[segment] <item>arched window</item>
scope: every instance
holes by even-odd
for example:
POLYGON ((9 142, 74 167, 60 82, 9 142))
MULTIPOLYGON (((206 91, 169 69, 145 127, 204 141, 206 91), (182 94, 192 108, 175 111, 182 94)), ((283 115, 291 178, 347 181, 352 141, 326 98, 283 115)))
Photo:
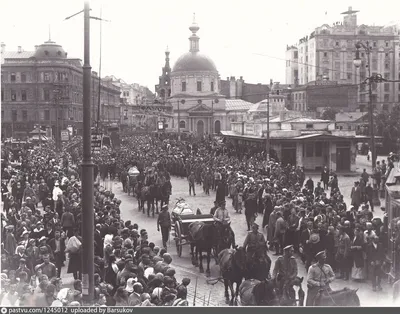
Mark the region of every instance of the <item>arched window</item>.
POLYGON ((181 120, 183 121, 180 121, 179 126, 181 128, 185 128, 186 126, 186 125, 185 121, 181 120))

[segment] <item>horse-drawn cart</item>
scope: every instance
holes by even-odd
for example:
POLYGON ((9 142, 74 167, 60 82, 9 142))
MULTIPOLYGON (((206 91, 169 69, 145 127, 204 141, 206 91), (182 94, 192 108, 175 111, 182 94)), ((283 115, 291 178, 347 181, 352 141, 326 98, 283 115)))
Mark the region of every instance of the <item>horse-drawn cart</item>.
POLYGON ((127 189, 128 195, 130 195, 131 190, 133 194, 135 183, 136 185, 138 177, 140 173, 140 172, 137 167, 132 167, 128 170, 127 183, 127 189))
POLYGON ((196 222, 202 222, 207 224, 211 224, 214 222, 213 215, 209 214, 202 214, 200 209, 193 211, 187 203, 183 199, 179 199, 172 211, 172 227, 178 256, 181 257, 182 253, 182 246, 191 244, 189 234, 188 228, 191 223, 196 222))

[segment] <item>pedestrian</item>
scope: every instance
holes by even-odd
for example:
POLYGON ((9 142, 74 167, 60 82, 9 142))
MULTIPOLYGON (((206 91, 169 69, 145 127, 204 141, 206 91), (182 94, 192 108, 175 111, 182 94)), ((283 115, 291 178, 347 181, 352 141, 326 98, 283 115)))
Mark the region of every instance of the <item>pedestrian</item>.
POLYGON ((321 174, 321 182, 323 182, 323 186, 324 190, 326 190, 328 189, 328 185, 330 176, 329 170, 328 170, 327 166, 325 166, 322 171, 321 174))
POLYGON ((381 282, 382 276, 383 276, 381 267, 385 256, 384 251, 382 245, 379 241, 379 237, 375 235, 370 243, 367 244, 367 261, 369 264, 369 268, 371 272, 371 276, 372 284, 373 291, 382 291, 381 282))
POLYGON ((167 243, 169 238, 169 234, 171 229, 171 219, 170 214, 168 210, 168 205, 163 205, 163 206, 157 220, 157 231, 160 231, 160 226, 161 228, 162 240, 163 246, 166 250, 167 248, 167 243))
POLYGON ((195 176, 193 170, 188 177, 189 189, 189 195, 192 195, 192 191, 193 191, 193 195, 196 196, 195 189, 195 176))

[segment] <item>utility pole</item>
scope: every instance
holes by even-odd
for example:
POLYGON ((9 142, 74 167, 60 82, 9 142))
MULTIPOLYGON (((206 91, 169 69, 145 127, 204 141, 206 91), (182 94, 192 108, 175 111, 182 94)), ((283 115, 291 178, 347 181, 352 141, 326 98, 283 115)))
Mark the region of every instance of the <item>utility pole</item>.
POLYGON ((271 161, 270 160, 270 101, 269 92, 267 95, 267 130, 266 147, 266 152, 267 162, 271 161))
POLYGON ((82 292, 85 302, 90 303, 94 298, 94 211, 93 207, 94 189, 93 165, 91 153, 91 77, 90 54, 90 11, 89 2, 85 0, 84 7, 84 53, 83 76, 83 150, 82 173, 82 193, 85 197, 82 200, 82 272, 82 292))
MULTIPOLYGON (((372 84, 382 81, 381 75, 371 75, 371 68, 370 60, 371 48, 368 41, 366 41, 366 45, 359 41, 356 45, 356 56, 353 62, 356 68, 358 68, 361 66, 362 62, 359 55, 359 50, 362 46, 367 54, 367 58, 368 78, 365 80, 368 81, 368 90, 369 98, 368 105, 369 125, 370 137, 371 161, 371 175, 373 175, 375 171, 376 165, 376 153, 374 125, 374 107, 372 89, 372 84)), ((375 206, 380 206, 379 192, 376 186, 374 186, 373 191, 373 202, 375 206)))
POLYGON ((178 99, 178 138, 179 142, 181 140, 180 125, 180 103, 185 104, 185 100, 183 99, 179 101, 178 99))

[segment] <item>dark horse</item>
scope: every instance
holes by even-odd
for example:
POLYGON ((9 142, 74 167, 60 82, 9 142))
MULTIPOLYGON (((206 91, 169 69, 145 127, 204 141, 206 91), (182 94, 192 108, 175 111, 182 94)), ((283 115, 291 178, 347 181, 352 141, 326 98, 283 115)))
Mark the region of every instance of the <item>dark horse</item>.
POLYGON ((156 185, 156 190, 154 191, 155 199, 156 213, 158 214, 159 213, 159 209, 161 209, 164 204, 168 205, 169 204, 169 200, 171 193, 172 186, 170 181, 166 180, 164 182, 156 185), (160 202, 160 206, 159 208, 159 204, 160 202))
POLYGON ((226 303, 233 305, 235 299, 237 299, 239 292, 239 287, 242 282, 244 273, 246 268, 246 253, 243 247, 232 249, 225 249, 221 251, 218 255, 218 262, 220 266, 221 274, 224 283, 225 289, 225 293, 226 303), (236 291, 234 292, 233 284, 236 284, 236 291), (228 287, 231 292, 231 299, 229 298, 229 294, 228 287))
POLYGON ((257 249, 257 251, 252 254, 251 253, 247 253, 246 271, 244 275, 245 279, 256 279, 260 281, 267 280, 265 279, 270 279, 270 271, 272 263, 270 258, 267 253, 267 247, 265 244, 265 247, 261 247, 257 249))
POLYGON ((192 264, 199 267, 200 272, 203 273, 204 271, 202 262, 203 252, 207 252, 207 265, 206 274, 209 275, 210 273, 210 262, 213 248, 217 254, 219 248, 228 248, 234 245, 234 236, 232 239, 233 232, 230 227, 230 224, 223 224, 219 223, 207 224, 203 222, 200 221, 191 223, 188 227, 189 237, 191 249, 192 260, 192 264), (223 236, 228 233, 231 235, 229 237, 223 236), (227 228, 231 231, 226 231, 227 228), (194 253, 195 247, 196 249, 194 253))
POLYGON ((360 302, 359 298, 357 294, 358 289, 343 288, 343 289, 335 291, 320 290, 314 300, 313 306, 349 306, 356 307, 360 306, 360 302))
POLYGON ((279 306, 279 300, 275 292, 274 282, 271 280, 264 280, 248 279, 241 284, 239 288, 239 294, 238 305, 245 306, 279 306))

